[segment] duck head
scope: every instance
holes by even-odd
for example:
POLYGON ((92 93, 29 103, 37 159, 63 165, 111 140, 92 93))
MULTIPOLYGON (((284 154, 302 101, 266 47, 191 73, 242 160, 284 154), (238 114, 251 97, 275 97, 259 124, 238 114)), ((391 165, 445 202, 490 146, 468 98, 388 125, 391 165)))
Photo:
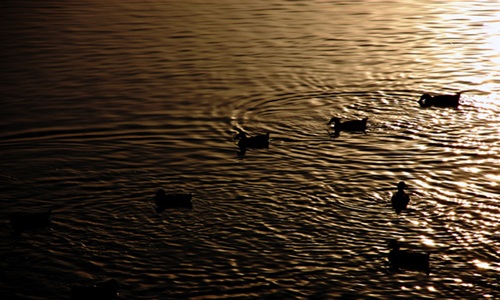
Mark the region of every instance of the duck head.
POLYGON ((329 125, 333 123, 338 124, 340 121, 340 119, 336 117, 332 117, 328 123, 326 124, 329 125))
POLYGON ((429 94, 426 93, 422 95, 418 102, 419 103, 421 107, 428 107, 432 105, 428 103, 430 102, 428 101, 432 100, 432 96, 429 94))
POLYGON ((239 129, 237 129, 238 132, 234 139, 236 140, 237 139, 245 139, 247 138, 247 134, 243 131, 239 129))
POLYGON ((396 250, 396 251, 400 249, 400 246, 397 240, 391 240, 388 245, 388 247, 389 249, 396 250))
POLYGON ((166 196, 165 192, 161 187, 157 192, 155 196, 155 199, 158 199, 166 196))
POLYGON ((398 190, 403 190, 403 189, 408 187, 405 183, 404 181, 400 181, 397 186, 398 190))

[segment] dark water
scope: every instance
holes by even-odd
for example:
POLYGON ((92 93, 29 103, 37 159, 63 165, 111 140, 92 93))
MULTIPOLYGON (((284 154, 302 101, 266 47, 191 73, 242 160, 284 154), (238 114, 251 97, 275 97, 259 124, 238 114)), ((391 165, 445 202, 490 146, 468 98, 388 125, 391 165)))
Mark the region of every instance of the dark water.
POLYGON ((120 299, 299 299, 440 298, 457 299, 498 298, 500 263, 499 193, 500 175, 500 6, 497 1, 264 1, 160 1, 7 1, 0 4, 1 51, 0 186, 3 224, 0 229, 0 292, 2 299, 69 299, 71 285, 116 279, 120 282, 120 299), (411 271, 391 272, 387 262, 387 241, 396 238, 406 248, 431 252, 431 275, 411 271), (8 215, 16 211, 41 211, 53 209, 51 226, 13 238, 8 215), (159 186, 171 192, 193 192, 194 210, 175 209, 156 214, 151 200, 159 186), (270 149, 250 149, 244 157, 237 157, 234 139, 237 127, 253 134, 271 132, 270 149), (422 93, 453 93, 464 90, 461 108, 420 108, 416 102, 422 93), (333 115, 348 119, 369 117, 367 133, 343 133, 337 138, 330 136, 326 124, 333 115), (400 179, 408 183, 412 204, 398 217, 391 208, 389 200, 400 179))

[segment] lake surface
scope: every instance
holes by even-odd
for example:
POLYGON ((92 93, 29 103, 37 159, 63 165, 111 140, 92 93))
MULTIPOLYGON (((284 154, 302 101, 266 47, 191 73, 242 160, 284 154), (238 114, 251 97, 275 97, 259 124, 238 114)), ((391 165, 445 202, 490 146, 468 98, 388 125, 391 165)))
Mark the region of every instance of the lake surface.
POLYGON ((1 192, 0 263, 2 299, 69 299, 71 286, 115 279, 120 283, 120 299, 444 299, 498 298, 500 263, 500 170, 500 4, 496 1, 277 1, 124 1, 5 1, 0 4, 1 51, 0 188, 1 192), (431 253, 431 273, 391 270, 387 260, 389 240, 399 239, 402 248, 431 253), (42 211, 53 209, 51 226, 13 237, 8 215, 17 211, 42 211), (171 193, 192 192, 194 209, 170 209, 157 215, 152 198, 160 187, 171 193), (423 93, 450 94, 463 91, 460 108, 420 108, 417 101, 423 93), (255 135, 271 132, 269 149, 249 149, 244 156, 237 155, 236 129, 255 135), (326 124, 333 115, 348 120, 369 117, 367 132, 342 132, 337 138, 326 124), (397 215, 389 203, 399 181, 406 181, 411 199, 408 209, 397 215))

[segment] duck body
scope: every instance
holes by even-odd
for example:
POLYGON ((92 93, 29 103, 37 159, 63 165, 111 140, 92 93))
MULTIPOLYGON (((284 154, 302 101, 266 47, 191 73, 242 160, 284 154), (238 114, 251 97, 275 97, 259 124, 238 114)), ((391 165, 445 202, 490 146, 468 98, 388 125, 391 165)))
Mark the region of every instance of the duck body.
POLYGON ((118 282, 116 280, 112 279, 100 284, 93 285, 71 286, 71 300, 113 300, 117 298, 118 291, 117 290, 118 286, 118 282))
POLYGON ((27 231, 45 227, 50 224, 50 217, 52 210, 48 210, 47 212, 25 213, 17 212, 12 214, 10 224, 14 230, 15 234, 19 234, 25 231, 27 231))
POLYGON ((154 197, 155 203, 157 207, 156 210, 157 212, 161 212, 168 208, 186 208, 193 209, 192 200, 192 194, 166 194, 164 190, 160 188, 154 197))
POLYGON ((352 120, 346 121, 341 123, 339 118, 335 117, 332 117, 330 121, 326 124, 329 125, 333 123, 334 123, 334 128, 336 132, 343 131, 361 131, 365 132, 367 127, 367 123, 368 117, 366 117, 361 120, 352 120))
POLYGON ((442 95, 430 96, 432 95, 426 93, 422 95, 419 101, 418 101, 421 107, 429 107, 433 106, 440 107, 452 107, 456 108, 460 105, 459 101, 461 93, 461 92, 456 93, 458 94, 452 95, 442 95))
POLYGON ((392 266, 396 269, 404 269, 411 270, 424 271, 428 275, 430 274, 429 261, 430 257, 430 253, 416 253, 412 251, 408 250, 400 250, 399 244, 396 240, 392 240, 389 244, 389 248, 393 249, 388 253, 388 259, 392 266))
POLYGON ((270 134, 268 133, 250 137, 244 132, 240 130, 238 130, 238 134, 236 135, 235 139, 240 139, 237 145, 241 148, 239 149, 254 148, 268 148, 269 146, 269 138, 270 134))
POLYGON ((410 201, 410 197, 405 193, 404 189, 407 185, 402 181, 398 183, 398 192, 392 196, 391 201, 392 206, 395 210, 398 215, 402 210, 406 209, 410 201))

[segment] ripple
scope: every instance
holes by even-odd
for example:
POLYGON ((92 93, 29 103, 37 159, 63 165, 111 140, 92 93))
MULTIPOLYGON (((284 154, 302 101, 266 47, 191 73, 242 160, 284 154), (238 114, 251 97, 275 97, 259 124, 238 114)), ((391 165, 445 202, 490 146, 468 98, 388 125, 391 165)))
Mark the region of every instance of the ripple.
POLYGON ((126 1, 112 4, 2 4, 3 32, 7 40, 0 63, 7 77, 3 81, 1 152, 3 159, 0 173, 4 224, 0 226, 2 269, 8 275, 0 287, 10 299, 66 298, 73 283, 104 281, 115 277, 120 283, 120 299, 187 298, 191 299, 432 298, 478 298, 496 294, 498 223, 500 208, 498 204, 499 97, 497 27, 498 9, 490 3, 445 3, 393 1, 314 3, 291 2, 213 3, 199 1, 172 4, 126 1), (406 247, 431 254, 431 277, 415 272, 391 272, 387 260, 387 241, 396 238, 406 247), (12 238, 7 218, 11 211, 54 209, 51 227, 12 238), (173 209, 156 215, 152 198, 159 187, 171 192, 192 192, 194 209, 173 209), (460 108, 419 108, 417 101, 422 93, 452 93, 463 91, 460 108), (240 157, 234 136, 238 128, 253 135, 270 131, 270 149, 250 149, 240 157), (333 115, 346 120, 369 117, 367 132, 341 132, 337 138, 326 124, 333 115), (411 199, 408 209, 396 216, 389 202, 400 180, 406 181, 411 199))

